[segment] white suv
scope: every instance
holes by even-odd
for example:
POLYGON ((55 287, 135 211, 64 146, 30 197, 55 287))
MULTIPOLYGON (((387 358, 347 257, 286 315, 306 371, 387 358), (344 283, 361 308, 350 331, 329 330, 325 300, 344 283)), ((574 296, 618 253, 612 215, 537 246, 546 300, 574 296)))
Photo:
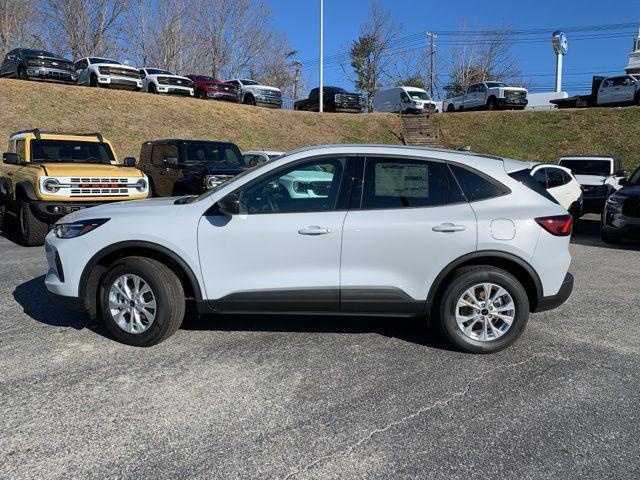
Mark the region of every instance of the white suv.
POLYGON ((337 145, 298 150, 247 171, 197 197, 162 198, 100 206, 66 215, 45 238, 49 269, 44 283, 54 299, 101 316, 115 338, 130 345, 149 346, 168 338, 182 324, 186 299, 195 302, 199 312, 312 313, 416 316, 435 319, 453 344, 466 352, 493 352, 511 345, 523 331, 530 313, 560 306, 572 292, 573 278, 567 271, 570 263, 569 242, 573 218, 534 181, 526 163, 456 151, 388 146, 337 145), (310 177, 309 172, 324 173, 310 177))
POLYGON ((92 87, 106 87, 135 90, 140 90, 142 86, 140 75, 137 69, 114 60, 97 57, 86 57, 78 60, 73 64, 77 75, 77 84, 92 87))

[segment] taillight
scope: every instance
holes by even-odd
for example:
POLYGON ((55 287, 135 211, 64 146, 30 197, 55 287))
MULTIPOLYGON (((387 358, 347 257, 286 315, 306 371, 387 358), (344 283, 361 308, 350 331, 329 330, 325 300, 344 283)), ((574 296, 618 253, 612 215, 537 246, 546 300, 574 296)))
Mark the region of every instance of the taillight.
POLYGON ((556 216, 542 217, 534 219, 538 224, 548 232, 556 236, 567 236, 571 234, 573 225, 573 216, 569 214, 556 216))

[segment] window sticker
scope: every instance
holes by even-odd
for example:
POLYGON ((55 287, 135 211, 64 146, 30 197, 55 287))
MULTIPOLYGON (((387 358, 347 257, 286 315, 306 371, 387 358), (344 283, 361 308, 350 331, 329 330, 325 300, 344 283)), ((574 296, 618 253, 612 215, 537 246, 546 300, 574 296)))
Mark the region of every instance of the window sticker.
POLYGON ((428 165, 419 165, 395 163, 379 163, 375 165, 375 196, 384 196, 425 198, 429 198, 428 175, 428 165))

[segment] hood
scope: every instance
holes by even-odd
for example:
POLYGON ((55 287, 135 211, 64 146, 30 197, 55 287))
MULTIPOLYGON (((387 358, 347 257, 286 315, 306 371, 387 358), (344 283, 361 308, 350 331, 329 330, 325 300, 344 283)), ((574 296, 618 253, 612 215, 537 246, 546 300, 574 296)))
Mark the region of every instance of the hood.
POLYGON ((640 185, 636 185, 632 186, 625 186, 620 189, 617 193, 627 196, 632 197, 640 198, 640 185))
POLYGON ((526 93, 528 92, 526 88, 520 87, 499 87, 501 90, 508 91, 522 92, 526 93))
POLYGON ((130 177, 143 177, 143 174, 137 168, 131 167, 125 167, 116 165, 108 164, 80 163, 42 163, 38 164, 45 170, 47 176, 69 177, 76 176, 107 176, 130 177))
POLYGON ((106 67, 123 70, 133 71, 139 74, 139 70, 137 68, 127 65, 122 64, 102 63, 92 63, 91 66, 106 67))
POLYGON ((110 203, 95 206, 89 209, 83 209, 69 214, 64 217, 63 223, 69 223, 75 221, 86 219, 101 218, 107 218, 126 215, 137 216, 154 213, 162 214, 160 208, 169 208, 175 206, 176 197, 160 197, 141 200, 126 201, 110 203))
POLYGON ((602 185, 608 180, 609 176, 576 174, 575 177, 578 182, 582 185, 590 185, 597 186, 602 185))
MULTIPOLYGON (((281 90, 279 88, 270 86, 262 85, 258 85, 254 86, 250 86, 253 87, 258 88, 262 90, 272 91, 277 92, 281 92, 281 90)), ((246 88, 248 87, 243 87, 246 88)))

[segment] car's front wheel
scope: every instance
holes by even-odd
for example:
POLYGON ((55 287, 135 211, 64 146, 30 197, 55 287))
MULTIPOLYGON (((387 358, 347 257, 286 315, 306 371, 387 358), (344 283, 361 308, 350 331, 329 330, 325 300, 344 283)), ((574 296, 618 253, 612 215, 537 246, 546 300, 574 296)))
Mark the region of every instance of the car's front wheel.
POLYGON ((30 202, 20 199, 18 202, 18 230, 20 243, 25 246, 39 246, 43 245, 49 228, 48 224, 39 220, 32 212, 30 202))
POLYGON ((604 242, 608 244, 615 245, 622 243, 623 239, 621 235, 613 233, 612 233, 605 231, 607 230, 601 229, 601 238, 604 242))
POLYGON ((523 332, 528 320, 529 310, 529 301, 524 287, 514 276, 502 269, 490 266, 473 266, 460 269, 454 274, 442 295, 439 309, 441 328, 446 337, 460 350, 471 353, 491 353, 499 351, 513 344, 523 332))
POLYGON ((144 257, 126 257, 116 262, 103 277, 100 296, 101 313, 106 326, 116 339, 128 345, 147 347, 157 344, 174 334, 182 322, 185 314, 185 297, 182 285, 177 276, 165 265, 155 260, 144 257))

